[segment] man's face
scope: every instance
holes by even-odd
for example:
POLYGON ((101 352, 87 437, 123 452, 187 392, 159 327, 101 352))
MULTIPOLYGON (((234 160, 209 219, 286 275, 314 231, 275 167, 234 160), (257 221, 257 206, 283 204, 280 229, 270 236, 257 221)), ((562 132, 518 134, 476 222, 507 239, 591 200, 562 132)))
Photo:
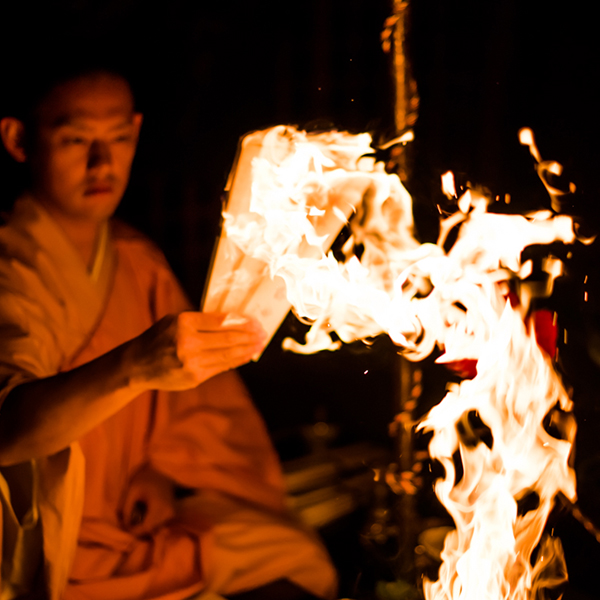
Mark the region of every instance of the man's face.
POLYGON ((126 188, 135 151, 141 122, 141 115, 134 113, 133 98, 128 84, 117 76, 97 74, 67 82, 55 87, 39 108, 37 133, 32 141, 30 160, 34 195, 51 213, 59 217, 97 223, 110 217, 118 205, 126 188))

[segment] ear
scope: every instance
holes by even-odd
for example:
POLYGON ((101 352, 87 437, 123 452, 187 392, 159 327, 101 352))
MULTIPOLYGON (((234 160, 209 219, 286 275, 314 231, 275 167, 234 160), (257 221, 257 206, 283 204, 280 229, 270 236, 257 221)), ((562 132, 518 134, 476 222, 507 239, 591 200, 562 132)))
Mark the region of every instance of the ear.
POLYGON ((0 136, 5 147, 8 152, 16 162, 25 163, 27 159, 25 148, 25 128, 22 121, 14 117, 5 117, 0 120, 0 136))
POLYGON ((133 118, 133 123, 135 130, 136 144, 139 137, 139 135, 141 127, 143 120, 143 114, 141 113, 134 113, 133 118))

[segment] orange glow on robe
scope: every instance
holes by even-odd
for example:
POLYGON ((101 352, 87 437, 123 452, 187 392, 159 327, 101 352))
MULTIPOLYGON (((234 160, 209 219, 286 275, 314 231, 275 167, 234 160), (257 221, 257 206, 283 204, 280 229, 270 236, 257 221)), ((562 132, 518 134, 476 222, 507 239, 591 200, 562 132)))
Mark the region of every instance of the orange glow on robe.
MULTIPOLYGON (((44 534, 44 550, 51 600, 103 599, 122 600, 144 599, 179 600, 204 590, 228 594, 250 589, 284 577, 326 599, 335 595, 335 575, 323 549, 312 535, 285 514, 281 471, 263 423, 240 380, 232 372, 213 378, 195 390, 184 392, 147 392, 60 454, 40 462, 40 511, 44 534), (200 489, 199 494, 174 505, 176 516, 144 535, 134 536, 122 523, 122 503, 135 473, 147 466, 186 487, 200 489)), ((115 264, 106 304, 95 326, 80 339, 81 351, 58 367, 65 371, 95 358, 140 333, 165 314, 190 308, 161 253, 135 231, 116 225, 108 246, 105 270, 115 264)), ((31 325, 30 343, 35 343, 35 330, 52 329, 59 346, 47 361, 60 358, 61 332, 60 318, 70 321, 68 310, 79 310, 69 302, 68 290, 61 277, 75 289, 93 287, 85 270, 58 266, 53 286, 54 305, 49 294, 46 310, 56 310, 55 318, 31 325)), ((48 216, 31 201, 27 206, 37 236, 59 235, 48 216)), ((15 366, 16 380, 39 375, 54 368, 50 363, 35 367, 15 366)), ((52 264, 52 245, 46 242, 40 255, 47 264, 52 264)), ((19 350, 26 357, 26 346, 19 350)))

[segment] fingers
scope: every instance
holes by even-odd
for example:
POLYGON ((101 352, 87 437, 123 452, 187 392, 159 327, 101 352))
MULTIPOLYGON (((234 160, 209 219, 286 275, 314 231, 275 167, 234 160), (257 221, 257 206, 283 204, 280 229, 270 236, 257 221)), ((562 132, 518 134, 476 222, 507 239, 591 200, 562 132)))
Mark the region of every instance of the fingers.
POLYGON ((177 338, 178 356, 181 361, 203 354, 212 355, 216 360, 220 355, 224 361, 232 360, 237 361, 239 357, 250 356, 263 349, 267 336, 258 321, 247 317, 230 314, 192 313, 181 313, 179 318, 177 338))
POLYGON ((233 313, 206 313, 189 311, 181 313, 178 318, 178 324, 182 327, 196 332, 243 331, 253 332, 262 331, 262 327, 258 321, 250 317, 233 313))
POLYGON ((264 349, 264 337, 262 336, 246 343, 224 344, 216 344, 212 347, 207 347, 204 339, 190 341, 180 355, 180 359, 185 370, 202 376, 203 371, 211 370, 212 374, 238 367, 250 361, 253 357, 264 349))
POLYGON ((240 331, 228 331, 230 330, 202 332, 204 331, 186 330, 188 331, 179 331, 177 337, 178 355, 181 360, 187 356, 194 355, 200 352, 209 352, 214 350, 219 351, 227 349, 261 348, 266 340, 266 335, 263 330, 240 331))
POLYGON ((134 373, 132 377, 133 385, 146 389, 165 389, 173 390, 190 389, 217 374, 243 365, 262 352, 268 338, 259 323, 255 319, 233 314, 186 312, 175 316, 165 317, 138 339, 133 341, 134 373))
POLYGON ((177 357, 181 364, 182 385, 196 385, 219 373, 236 368, 248 362, 263 350, 267 339, 266 334, 256 319, 234 314, 186 312, 180 314, 177 319, 176 343, 177 357))
POLYGON ((262 352, 263 348, 263 344, 254 344, 249 346, 236 346, 228 348, 220 348, 209 350, 204 350, 201 354, 188 356, 184 361, 184 368, 189 371, 195 373, 200 373, 204 370, 211 370, 216 368, 218 372, 233 369, 247 363, 258 353, 262 352))

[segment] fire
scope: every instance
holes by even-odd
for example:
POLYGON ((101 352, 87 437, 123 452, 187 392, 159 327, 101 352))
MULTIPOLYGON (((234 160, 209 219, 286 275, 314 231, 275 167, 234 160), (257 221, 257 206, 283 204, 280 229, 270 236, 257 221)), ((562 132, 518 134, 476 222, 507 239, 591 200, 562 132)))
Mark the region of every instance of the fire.
POLYGON ((450 170, 441 176, 442 184, 442 190, 449 199, 456 198, 457 196, 454 179, 454 175, 450 170))
MULTIPOLYGON (((419 244, 413 235, 411 198, 396 175, 389 174, 373 159, 370 136, 330 132, 311 135, 289 127, 277 127, 261 133, 261 148, 252 161, 251 194, 244 210, 224 212, 224 235, 243 256, 262 263, 271 280, 283 279, 287 300, 299 318, 312 325, 303 345, 287 339, 284 346, 298 352, 311 353, 387 333, 410 360, 421 360, 438 347, 444 351, 437 362, 477 361, 477 376, 452 387, 442 402, 431 411, 419 427, 434 432, 429 453, 445 467, 445 477, 437 482, 435 491, 455 521, 456 529, 446 538, 439 580, 424 586, 428 600, 534 599, 540 590, 567 579, 559 540, 541 535, 557 493, 575 501, 575 475, 568 462, 576 428, 567 415, 557 437, 547 432, 547 420, 569 413, 572 405, 549 358, 537 343, 529 315, 532 297, 549 294, 562 266, 559 260, 549 256, 541 262, 546 285, 529 284, 527 279, 534 269, 532 261, 521 262, 522 249, 532 244, 573 243, 576 239, 571 218, 544 211, 524 216, 487 213, 488 198, 471 189, 457 199, 457 212, 442 222, 438 244, 419 244), (346 223, 350 233, 337 258, 328 248, 346 223), (448 232, 460 224, 457 240, 449 250, 445 249, 448 232), (459 454, 462 474, 457 478, 455 455, 459 454)), ((557 173, 556 163, 542 162, 530 131, 522 131, 520 140, 529 145, 554 202, 560 192, 548 184, 548 173, 557 173)), ((449 198, 457 197, 452 174, 443 175, 443 189, 449 198)))
POLYGON ((439 581, 426 584, 426 596, 430 599, 470 598, 485 599, 517 599, 538 598, 534 590, 547 586, 551 587, 564 580, 566 571, 558 539, 545 538, 532 568, 531 557, 540 540, 557 492, 575 500, 575 477, 567 462, 574 436, 574 427, 565 432, 566 439, 558 439, 547 432, 543 425, 546 418, 553 410, 570 411, 571 403, 547 355, 540 349, 530 328, 526 327, 520 314, 507 303, 479 354, 476 377, 452 388, 442 402, 431 410, 420 427, 434 432, 429 453, 445 467, 445 477, 436 483, 436 493, 455 521, 456 529, 446 538, 439 581), (464 472, 457 484, 453 455, 458 451, 464 472), (528 499, 532 509, 521 515, 517 505, 528 499), (479 424, 491 438, 486 444, 473 421, 479 424))

